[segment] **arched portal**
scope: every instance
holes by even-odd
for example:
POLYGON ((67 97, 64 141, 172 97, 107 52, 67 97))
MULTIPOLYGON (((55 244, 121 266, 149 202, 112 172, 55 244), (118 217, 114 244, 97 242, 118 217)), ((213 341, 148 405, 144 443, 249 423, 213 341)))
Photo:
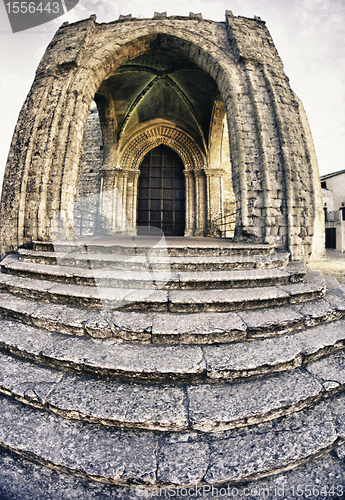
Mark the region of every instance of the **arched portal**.
MULTIPOLYGON (((103 159, 98 178, 101 187, 98 219, 103 223, 94 225, 110 235, 136 232, 137 225, 158 223, 168 235, 233 237, 236 215, 235 198, 232 187, 232 170, 225 107, 215 82, 206 72, 178 52, 169 50, 157 43, 154 48, 120 66, 102 82, 95 96, 103 139, 103 159), (180 157, 181 163, 180 173, 171 180, 171 186, 159 194, 162 198, 153 200, 150 194, 146 195, 142 183, 159 183, 158 178, 144 178, 141 172, 141 163, 151 157, 149 152, 161 146, 160 151, 170 149, 174 158, 180 157), (183 210, 179 208, 182 199, 177 202, 170 190, 178 180, 183 181, 183 210), (139 201, 144 205, 173 207, 170 212, 165 211, 158 214, 158 209, 146 209, 139 213, 139 201)), ((83 166, 77 189, 78 197, 84 198, 87 193, 98 190, 90 186, 90 153, 95 154, 95 164, 98 157, 99 144, 91 144, 84 140, 83 166)), ((86 138, 99 136, 99 132, 90 130, 91 121, 95 123, 93 114, 88 121, 86 138)))
POLYGON ((159 119, 173 124, 173 129, 192 139, 193 147, 172 147, 181 157, 185 166, 186 190, 186 233, 224 236, 224 216, 232 213, 227 194, 233 190, 236 207, 235 235, 237 240, 275 244, 290 251, 293 260, 317 255, 324 230, 321 192, 317 165, 308 124, 301 104, 291 89, 281 61, 265 24, 259 19, 236 17, 227 10, 224 23, 179 16, 148 19, 122 19, 106 24, 96 24, 95 16, 72 24, 64 23, 55 35, 40 63, 30 92, 23 106, 13 139, 4 178, 1 208, 1 256, 35 240, 50 241, 52 237, 51 221, 58 215, 62 233, 68 238, 73 220, 86 126, 92 101, 97 103, 103 138, 103 160, 99 175, 101 187, 100 218, 107 206, 116 210, 107 210, 107 229, 114 230, 127 219, 135 219, 138 164, 131 152, 138 152, 139 166, 144 148, 137 148, 131 138, 139 137, 138 130, 159 119), (224 110, 222 127, 210 122, 222 116, 222 106, 224 110), (188 166, 180 151, 187 152, 193 167, 188 166), (115 200, 103 193, 119 193, 115 200), (121 217, 116 209, 121 203, 124 208, 121 217), (221 140, 214 135, 223 130, 221 140))
POLYGON ((141 163, 138 184, 137 223, 138 228, 141 226, 158 227, 167 236, 183 236, 185 232, 185 191, 184 166, 180 157, 171 149, 162 145, 153 149, 147 153, 141 163))

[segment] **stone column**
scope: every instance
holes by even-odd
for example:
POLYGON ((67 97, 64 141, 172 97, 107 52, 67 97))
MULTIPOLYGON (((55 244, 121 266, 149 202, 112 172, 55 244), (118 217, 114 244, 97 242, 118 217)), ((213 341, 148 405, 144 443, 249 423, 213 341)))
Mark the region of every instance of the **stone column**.
POLYGON ((138 178, 140 174, 140 170, 129 170, 127 176, 127 188, 126 211, 126 215, 128 223, 128 228, 131 234, 136 234, 137 209, 138 187, 138 178))
POLYGON ((128 226, 126 214, 127 196, 127 179, 128 171, 121 169, 117 169, 117 188, 115 191, 115 207, 116 229, 116 233, 124 234, 128 231, 128 226))
POLYGON ((101 224, 106 226, 106 234, 113 235, 119 233, 125 233, 128 228, 126 213, 127 197, 127 179, 128 171, 123 169, 120 166, 113 169, 102 169, 101 172, 102 182, 101 187, 100 208, 101 224))
POLYGON ((116 179, 117 181, 116 171, 113 169, 100 169, 101 178, 101 182, 100 203, 99 209, 100 219, 100 225, 102 229, 106 231, 106 234, 114 234, 112 230, 114 226, 114 195, 116 187, 116 179))
POLYGON ((184 170, 185 178, 185 219, 186 217, 185 226, 185 231, 184 236, 193 236, 195 227, 195 184, 192 170, 184 170))
POLYGON ((207 236, 214 237, 221 236, 222 232, 223 214, 223 180, 224 170, 219 168, 213 169, 203 168, 206 179, 207 207, 207 236))
POLYGON ((194 236, 206 236, 206 223, 207 221, 206 216, 207 212, 206 201, 207 201, 206 194, 206 180, 204 172, 205 168, 194 170, 195 182, 195 225, 194 236))

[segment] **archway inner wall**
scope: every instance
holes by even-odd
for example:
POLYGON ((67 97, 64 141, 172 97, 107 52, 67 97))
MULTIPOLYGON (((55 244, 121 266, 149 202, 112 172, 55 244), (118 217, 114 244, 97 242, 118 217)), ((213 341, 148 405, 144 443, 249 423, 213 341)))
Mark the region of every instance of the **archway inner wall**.
POLYGON ((234 194, 236 198, 236 239, 241 240, 276 244, 291 251, 292 259, 308 258, 319 249, 312 245, 318 230, 314 224, 320 201, 317 196, 318 173, 312 158, 310 139, 305 132, 306 122, 302 122, 299 105, 284 73, 282 64, 263 21, 233 16, 228 12, 224 23, 176 17, 147 20, 129 20, 97 25, 94 17, 71 25, 64 24, 58 31, 49 45, 37 71, 35 80, 20 115, 13 139, 6 169, 1 206, 1 255, 35 239, 51 240, 50 221, 57 213, 61 213, 61 224, 68 235, 68 226, 73 219, 73 206, 80 167, 84 134, 90 105, 103 80, 125 62, 150 50, 159 43, 163 49, 177 51, 195 63, 215 80, 225 106, 228 123, 234 194))

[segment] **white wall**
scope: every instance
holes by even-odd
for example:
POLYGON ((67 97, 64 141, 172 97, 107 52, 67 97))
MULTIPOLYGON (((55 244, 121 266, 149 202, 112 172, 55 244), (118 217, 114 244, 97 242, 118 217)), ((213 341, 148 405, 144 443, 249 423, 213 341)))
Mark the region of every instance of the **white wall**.
POLYGON ((326 181, 327 189, 333 191, 334 210, 338 210, 342 205, 343 202, 345 205, 345 172, 340 174, 324 180, 326 181))

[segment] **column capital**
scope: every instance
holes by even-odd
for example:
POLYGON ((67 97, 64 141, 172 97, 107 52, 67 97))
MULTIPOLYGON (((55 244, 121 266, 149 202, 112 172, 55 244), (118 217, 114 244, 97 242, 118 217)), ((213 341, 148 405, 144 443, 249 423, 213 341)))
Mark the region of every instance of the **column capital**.
POLYGON ((139 171, 141 170, 127 170, 127 174, 129 178, 138 178, 141 172, 139 171))
POLYGON ((195 169, 192 171, 194 175, 197 179, 197 177, 202 177, 206 176, 204 174, 205 167, 200 167, 202 168, 195 169))
POLYGON ((185 176, 185 177, 190 178, 193 176, 193 170, 185 170, 187 169, 183 170, 183 172, 185 176))
POLYGON ((221 168, 214 168, 204 167, 202 170, 207 177, 223 177, 225 170, 221 168))
POLYGON ((120 166, 115 166, 112 168, 104 168, 100 169, 100 175, 103 177, 108 177, 125 176, 134 171, 127 169, 125 169, 120 166))

